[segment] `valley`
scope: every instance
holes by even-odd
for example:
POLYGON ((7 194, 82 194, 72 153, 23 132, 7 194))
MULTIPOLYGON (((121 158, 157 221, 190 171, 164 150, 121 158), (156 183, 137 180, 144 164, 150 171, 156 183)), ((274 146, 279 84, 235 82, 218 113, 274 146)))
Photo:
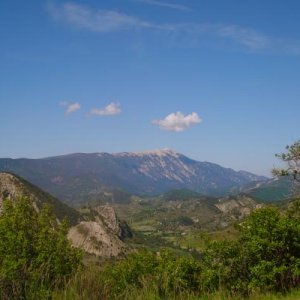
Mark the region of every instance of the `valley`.
MULTIPOLYGON (((220 289, 220 284, 225 287, 234 287, 239 295, 247 291, 248 287, 243 286, 243 282, 252 281, 254 277, 243 279, 229 275, 235 272, 244 272, 245 259, 247 260, 246 273, 252 272, 250 265, 264 263, 263 259, 250 260, 255 255, 264 255, 264 250, 274 247, 292 247, 296 249, 298 244, 293 242, 291 246, 285 242, 280 241, 273 246, 273 240, 278 233, 281 239, 286 239, 292 227, 296 233, 299 222, 299 200, 292 197, 294 189, 290 178, 277 178, 269 179, 243 171, 238 172, 209 163, 196 162, 170 150, 143 153, 97 154, 71 155, 40 160, 10 160, 0 159, 0 167, 11 172, 0 172, 0 212, 0 230, 10 213, 17 214, 29 204, 37 219, 39 226, 44 226, 48 221, 53 228, 66 225, 64 238, 71 259, 74 254, 73 263, 74 270, 82 263, 82 271, 77 270, 75 276, 67 275, 69 281, 64 293, 86 294, 77 299, 135 299, 134 293, 153 293, 152 288, 142 281, 149 275, 150 283, 162 290, 158 293, 167 299, 183 299, 190 297, 195 285, 197 293, 214 297, 219 294, 228 297, 220 289), (23 178, 19 174, 25 174, 48 188, 47 192, 23 178), (180 296, 172 295, 172 286, 178 280, 180 296), (86 282, 95 284, 90 291, 86 289, 86 282), (49 189, 60 195, 59 199, 49 193, 49 189), (198 282, 199 278, 204 281, 204 289, 198 282), (219 175, 211 182, 214 171, 219 175), (11 173, 12 169, 18 171, 18 175, 11 173), (142 193, 134 193, 129 191, 145 191, 142 193), (270 244, 265 244, 267 239, 271 239, 270 244), (262 254, 257 253, 257 244, 262 254), (129 295, 126 288, 130 286, 129 295), (219 283, 214 280, 218 277, 219 283), (212 285, 212 290, 207 289, 212 285)), ((56 290, 51 292, 53 299, 73 299, 73 295, 65 298, 58 286, 53 283, 56 290)), ((51 234, 61 234, 63 229, 58 229, 51 234)), ((279 259, 276 254, 272 259, 274 263, 279 259)), ((8 236, 17 233, 14 229, 8 236)), ((21 230, 26 219, 20 225, 21 230)), ((37 227, 36 231, 44 229, 37 227)), ((20 226, 12 222, 13 226, 20 226)))
POLYGON ((204 241, 210 237, 212 239, 223 234, 223 238, 231 237, 235 235, 234 224, 242 220, 254 210, 263 207, 263 204, 259 203, 247 196, 242 196, 223 198, 216 198, 199 196, 196 198, 182 198, 179 196, 182 192, 188 194, 192 191, 183 190, 176 190, 159 197, 153 198, 143 198, 133 197, 132 202, 125 204, 111 204, 115 209, 118 215, 127 222, 133 231, 133 238, 127 242, 140 246, 148 246, 156 251, 160 247, 164 247, 194 251, 200 251, 204 241), (178 197, 174 199, 170 198, 171 194, 178 197))

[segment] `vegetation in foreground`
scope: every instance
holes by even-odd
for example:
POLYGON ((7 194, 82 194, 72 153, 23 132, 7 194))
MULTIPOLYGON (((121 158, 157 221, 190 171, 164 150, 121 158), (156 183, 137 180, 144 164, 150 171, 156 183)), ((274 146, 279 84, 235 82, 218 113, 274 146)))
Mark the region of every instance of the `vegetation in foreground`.
MULTIPOLYGON (((22 199, 14 203, 10 200, 5 201, 0 220, 0 299, 146 299, 299 299, 300 294, 297 290, 300 282, 300 200, 293 201, 285 213, 274 207, 267 207, 256 210, 243 222, 237 226, 239 238, 229 241, 212 241, 202 251, 199 259, 188 256, 179 256, 167 250, 153 252, 144 249, 129 255, 124 259, 98 268, 80 268, 80 253, 71 247, 66 237, 67 227, 63 222, 60 226, 47 206, 37 213, 29 199, 22 199)), ((294 154, 291 158, 284 155, 283 160, 289 162, 288 171, 280 171, 282 175, 293 176, 295 180, 299 181, 299 165, 289 163, 296 156, 296 161, 300 162, 300 143, 295 153, 294 148, 286 148, 294 154)))
POLYGON ((0 221, 0 299, 170 299, 243 299, 249 297, 253 299, 279 299, 284 296, 288 299, 299 299, 299 293, 295 290, 300 284, 300 227, 299 200, 294 202, 284 214, 277 208, 270 207, 257 210, 250 215, 244 222, 237 226, 239 233, 238 240, 209 242, 198 259, 188 256, 178 255, 167 250, 155 252, 144 249, 129 255, 125 259, 104 263, 100 266, 80 267, 80 252, 71 247, 66 237, 66 224, 59 225, 49 208, 45 207, 38 214, 29 200, 25 198, 14 203, 10 200, 5 201, 0 221))
POLYGON ((200 259, 196 259, 190 256, 179 256, 166 250, 156 253, 144 249, 130 255, 127 258, 108 265, 102 269, 86 269, 76 275, 69 283, 63 292, 56 292, 53 299, 243 299, 249 297, 253 299, 280 299, 282 293, 286 299, 299 299, 299 293, 294 290, 300 284, 300 225, 297 206, 300 202, 296 202, 285 214, 281 214, 277 208, 263 208, 252 213, 249 218, 238 227, 240 234, 237 240, 231 241, 211 242, 203 252, 200 259))
POLYGON ((29 198, 22 198, 17 201, 5 200, 3 204, 0 221, 0 299, 6 300, 17 299, 49 299, 54 288, 63 288, 65 282, 76 272, 81 264, 81 252, 71 247, 71 245, 66 236, 68 228, 66 222, 59 223, 48 206, 44 206, 38 213, 29 198))

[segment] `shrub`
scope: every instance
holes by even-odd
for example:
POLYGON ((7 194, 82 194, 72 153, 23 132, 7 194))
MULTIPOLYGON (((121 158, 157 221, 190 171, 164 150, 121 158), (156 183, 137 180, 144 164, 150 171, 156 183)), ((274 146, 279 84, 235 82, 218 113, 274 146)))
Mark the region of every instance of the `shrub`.
POLYGON ((291 215, 281 215, 277 208, 265 208, 253 212, 247 220, 238 226, 240 231, 240 237, 237 241, 229 242, 215 242, 210 245, 206 251, 203 260, 204 267, 203 278, 204 286, 211 290, 216 290, 222 286, 234 292, 247 295, 254 291, 279 291, 284 292, 296 286, 300 281, 300 225, 299 220, 291 215))
POLYGON ((199 286, 199 282, 200 264, 190 257, 179 257, 164 249, 161 253, 155 253, 144 249, 136 253, 131 254, 124 260, 118 262, 112 267, 107 267, 102 274, 102 279, 110 288, 111 294, 120 296, 129 288, 143 288, 147 284, 153 284, 159 292, 161 296, 185 290, 197 290, 199 286))
POLYGON ((59 225, 49 206, 44 206, 39 213, 35 210, 32 202, 26 198, 22 198, 16 201, 5 200, 3 204, 3 209, 0 219, 0 299, 44 299, 50 297, 51 291, 54 287, 62 287, 64 283, 78 268, 80 264, 81 253, 72 247, 66 236, 67 232, 67 223, 64 221, 59 225))

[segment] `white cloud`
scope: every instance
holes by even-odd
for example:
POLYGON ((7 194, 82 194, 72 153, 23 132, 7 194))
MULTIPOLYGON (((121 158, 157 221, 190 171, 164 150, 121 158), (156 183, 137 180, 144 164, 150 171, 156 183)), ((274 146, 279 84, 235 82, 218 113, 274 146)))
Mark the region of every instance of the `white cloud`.
MULTIPOLYGON (((49 12, 52 17, 73 27, 93 32, 106 33, 124 30, 155 30, 166 34, 166 41, 179 46, 193 46, 202 45, 204 40, 221 45, 225 40, 229 47, 239 46, 242 50, 257 53, 281 53, 295 55, 300 55, 300 40, 289 40, 271 37, 253 29, 233 24, 211 23, 157 23, 146 20, 114 10, 108 10, 94 9, 90 7, 77 4, 70 2, 55 5, 50 1, 49 12)), ((188 9, 187 7, 177 4, 156 0, 134 0, 154 5, 163 6, 176 9, 188 9)))
POLYGON ((73 3, 66 3, 61 5, 57 5, 51 4, 49 7, 49 11, 51 15, 55 18, 59 20, 70 24, 78 28, 84 29, 96 32, 107 32, 132 28, 147 27, 151 27, 155 25, 153 25, 145 21, 139 19, 135 17, 115 11, 111 10, 97 10, 84 6, 73 3))
POLYGON ((171 3, 167 2, 164 2, 156 0, 137 0, 138 2, 142 2, 147 4, 159 6, 168 8, 173 9, 185 11, 189 11, 192 10, 188 7, 184 5, 171 3))
POLYGON ((153 124, 157 125, 163 130, 170 131, 181 132, 187 129, 193 125, 194 125, 198 124, 202 122, 202 120, 198 115, 197 113, 193 112, 192 113, 185 116, 185 115, 178 111, 178 112, 167 115, 164 119, 151 121, 153 124))
POLYGON ((107 115, 116 115, 121 113, 121 110, 120 105, 121 104, 112 102, 103 108, 100 109, 94 108, 90 111, 90 115, 96 115, 100 116, 107 115))
POLYGON ((66 107, 65 114, 65 115, 69 115, 77 111, 81 108, 81 105, 77 102, 71 103, 67 101, 62 101, 64 102, 60 102, 60 106, 62 106, 66 107))

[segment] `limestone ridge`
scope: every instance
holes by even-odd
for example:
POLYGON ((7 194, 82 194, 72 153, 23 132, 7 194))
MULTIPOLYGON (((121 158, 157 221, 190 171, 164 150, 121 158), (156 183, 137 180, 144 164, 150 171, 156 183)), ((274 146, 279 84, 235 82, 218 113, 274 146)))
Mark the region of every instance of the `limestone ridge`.
POLYGON ((68 235, 69 238, 75 246, 80 248, 91 254, 104 257, 109 257, 116 256, 127 253, 128 249, 126 245, 123 241, 124 238, 131 236, 131 233, 126 226, 125 229, 117 217, 113 208, 107 205, 88 209, 93 216, 93 219, 89 221, 81 221, 78 225, 71 228, 68 235))
POLYGON ((156 195, 174 189, 180 189, 185 188, 193 190, 209 195, 221 195, 229 191, 234 187, 241 187, 252 182, 262 181, 267 178, 243 171, 234 171, 233 169, 225 168, 213 163, 196 161, 169 149, 142 152, 102 153, 94 153, 88 154, 82 153, 39 159, 0 159, 0 170, 14 172, 23 177, 62 200, 74 205, 83 200, 88 201, 96 199, 101 192, 113 189, 117 189, 140 195, 156 195))

